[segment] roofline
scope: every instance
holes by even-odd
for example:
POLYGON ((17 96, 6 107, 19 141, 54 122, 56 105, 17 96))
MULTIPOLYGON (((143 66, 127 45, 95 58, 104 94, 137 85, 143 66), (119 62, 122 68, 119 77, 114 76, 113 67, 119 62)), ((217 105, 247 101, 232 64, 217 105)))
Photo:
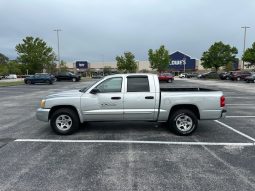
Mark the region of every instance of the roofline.
POLYGON ((178 52, 179 52, 190 57, 192 59, 199 60, 201 59, 194 58, 187 54, 181 51, 178 50, 176 51, 171 54, 170 55, 170 56, 175 53, 178 52))

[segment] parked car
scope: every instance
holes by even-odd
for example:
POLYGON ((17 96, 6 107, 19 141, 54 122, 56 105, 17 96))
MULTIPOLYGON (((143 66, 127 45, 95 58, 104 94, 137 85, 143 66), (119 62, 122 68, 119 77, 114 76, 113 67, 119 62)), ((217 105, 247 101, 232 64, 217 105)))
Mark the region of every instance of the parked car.
POLYGON ((187 73, 186 77, 189 78, 197 77, 199 75, 196 73, 187 73))
POLYGON ((252 73, 251 72, 243 71, 234 71, 230 73, 230 79, 234 81, 238 81, 246 79, 244 78, 250 76, 251 76, 252 73))
POLYGON ((36 74, 25 78, 24 81, 25 84, 29 84, 42 83, 53 84, 54 82, 55 81, 53 76, 49 74, 45 73, 36 73, 36 74))
POLYGON ((219 74, 219 78, 222 80, 229 80, 230 78, 230 72, 223 72, 219 74))
POLYGON ((197 77, 197 78, 204 79, 218 79, 219 77, 218 73, 216 72, 206 72, 208 73, 199 74, 197 77))
POLYGON ((164 81, 170 83, 172 83, 174 79, 174 78, 173 74, 169 73, 161 73, 161 75, 160 73, 158 77, 159 81, 164 81))
POLYGON ((7 79, 17 79, 17 75, 15 74, 10 74, 4 77, 7 79))
POLYGON ((64 73, 60 73, 56 75, 55 76, 57 80, 58 81, 67 80, 71 81, 70 80, 74 82, 76 82, 80 81, 81 77, 81 75, 74 74, 70 72, 62 72, 64 73))
POLYGON ((0 80, 4 78, 5 77, 0 75, 0 80))
POLYGON ((186 78, 187 74, 188 73, 181 73, 179 76, 179 78, 186 78))
POLYGON ((225 103, 225 99, 222 91, 200 88, 160 88, 158 77, 154 74, 119 74, 108 76, 93 84, 80 90, 76 90, 66 91, 48 96, 41 101, 40 107, 36 112, 37 119, 46 122, 50 122, 51 128, 58 134, 66 135, 75 132, 79 127, 80 123, 91 121, 136 121, 167 122, 169 128, 173 129, 178 135, 188 135, 194 132, 198 126, 198 120, 212 120, 221 118, 226 116, 225 103))
POLYGON ((254 73, 250 76, 248 76, 243 79, 248 83, 252 82, 255 83, 255 73, 254 73))
POLYGON ((95 79, 100 79, 104 77, 103 75, 93 75, 92 78, 95 79))

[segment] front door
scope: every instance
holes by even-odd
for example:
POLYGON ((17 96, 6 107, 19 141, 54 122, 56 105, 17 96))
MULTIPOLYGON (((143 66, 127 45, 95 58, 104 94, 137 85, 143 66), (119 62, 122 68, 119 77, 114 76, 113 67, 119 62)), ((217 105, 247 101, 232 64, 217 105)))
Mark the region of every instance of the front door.
POLYGON ((83 94, 81 98, 81 107, 85 121, 106 121, 123 120, 123 85, 123 78, 121 77, 115 77, 107 79, 99 84, 95 89, 97 89, 98 93, 93 94, 88 92, 88 93, 83 94))

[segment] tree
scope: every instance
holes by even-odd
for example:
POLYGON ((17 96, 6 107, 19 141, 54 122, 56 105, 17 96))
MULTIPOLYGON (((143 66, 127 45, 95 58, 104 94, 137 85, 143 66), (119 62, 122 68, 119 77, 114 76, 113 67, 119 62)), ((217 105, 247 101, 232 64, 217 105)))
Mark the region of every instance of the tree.
POLYGON ((151 49, 150 48, 148 52, 149 60, 150 64, 152 69, 156 69, 159 73, 160 72, 167 70, 170 62, 170 58, 168 50, 165 49, 164 45, 161 45, 159 49, 157 49, 154 51, 151 49))
POLYGON ((5 54, 0 53, 0 64, 6 64, 8 62, 9 58, 4 55, 5 54))
POLYGON ((109 75, 110 74, 112 70, 111 66, 104 66, 103 71, 104 75, 109 75))
POLYGON ((48 69, 55 59, 55 55, 52 48, 48 46, 47 46, 46 42, 39 38, 35 38, 30 36, 23 39, 23 43, 16 45, 16 50, 18 54, 18 59, 21 63, 25 64, 30 73, 42 72, 43 69, 48 69))
POLYGON ((124 56, 118 56, 116 57, 117 65, 118 70, 124 71, 124 73, 128 73, 126 72, 132 73, 136 72, 136 71, 138 67, 135 60, 135 56, 130 52, 126 52, 125 51, 124 56))
POLYGON ((11 74, 16 74, 20 75, 21 73, 20 65, 21 64, 17 63, 17 61, 10 61, 9 63, 8 61, 7 67, 8 73, 11 74))
POLYGON ((61 72, 67 72, 68 70, 68 68, 66 62, 65 63, 62 59, 61 62, 59 66, 60 73, 61 72))
POLYGON ((236 61, 236 57, 235 57, 238 52, 237 48, 235 47, 231 47, 231 46, 220 41, 221 42, 216 42, 208 49, 209 50, 204 52, 201 59, 202 63, 201 63, 204 68, 214 68, 217 72, 219 68, 223 66, 225 67, 230 63, 232 63, 236 61))
POLYGON ((243 61, 248 62, 249 62, 248 67, 255 66, 255 41, 252 45, 252 47, 247 49, 246 50, 243 55, 242 58, 243 61))

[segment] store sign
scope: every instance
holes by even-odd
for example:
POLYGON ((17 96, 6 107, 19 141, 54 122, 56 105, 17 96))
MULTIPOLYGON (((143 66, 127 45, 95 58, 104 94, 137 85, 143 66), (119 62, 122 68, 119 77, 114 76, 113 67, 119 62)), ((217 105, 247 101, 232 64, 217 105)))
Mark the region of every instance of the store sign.
POLYGON ((182 60, 172 60, 170 64, 171 65, 186 65, 186 60, 184 59, 182 60))
POLYGON ((76 61, 76 68, 79 69, 87 69, 88 67, 88 62, 86 61, 76 61))

